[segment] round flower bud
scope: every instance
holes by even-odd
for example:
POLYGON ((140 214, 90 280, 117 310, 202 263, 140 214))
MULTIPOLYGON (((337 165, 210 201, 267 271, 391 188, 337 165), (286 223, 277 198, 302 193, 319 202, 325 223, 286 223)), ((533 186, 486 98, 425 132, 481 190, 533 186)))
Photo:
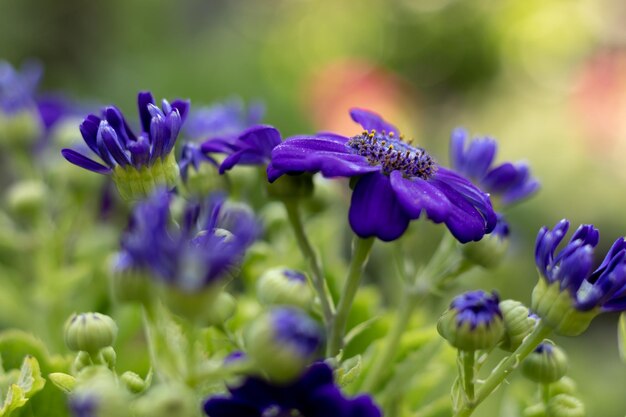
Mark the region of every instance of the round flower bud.
POLYGON ((524 409, 523 413, 523 417, 546 417, 546 408, 544 404, 543 403, 539 403, 528 407, 524 409))
POLYGON ((140 376, 134 372, 130 371, 127 371, 122 374, 120 378, 128 390, 133 393, 140 393, 146 389, 146 384, 144 380, 140 376))
POLYGON ((28 108, 11 114, 6 114, 0 110, 0 143, 9 146, 16 151, 27 148, 35 143, 42 135, 44 127, 40 117, 37 113, 35 108, 28 108))
POLYGON ((281 200, 287 200, 304 198, 312 195, 314 190, 312 175, 305 173, 304 174, 294 175, 283 175, 274 182, 268 184, 267 188, 269 197, 281 200))
POLYGON ((88 353, 93 356, 99 352, 103 348, 110 346, 114 343, 118 329, 116 323, 109 316, 95 312, 89 313, 73 314, 66 323, 65 327, 64 336, 65 342, 68 348, 73 351, 83 351, 88 353))
POLYGON ((6 194, 8 206, 13 213, 27 218, 31 217, 45 206, 47 195, 47 190, 45 184, 39 181, 31 180, 19 182, 11 186, 6 194))
POLYGON ((565 376, 560 379, 549 386, 549 392, 550 398, 559 394, 564 394, 575 395, 577 391, 576 383, 573 379, 565 376))
POLYGON ((211 305, 206 307, 206 312, 205 317, 208 325, 217 325, 222 324, 232 317, 235 313, 237 305, 235 298, 230 294, 222 290, 211 305))
POLYGON ((298 271, 281 267, 271 269, 265 272, 259 279, 257 286, 257 295, 260 302, 267 305, 292 305, 306 310, 310 307, 314 297, 313 292, 308 283, 305 275, 298 271))
POLYGON ((213 192, 226 189, 228 185, 226 181, 227 177, 220 175, 216 167, 209 163, 201 163, 197 169, 193 168, 186 170, 182 188, 185 193, 190 196, 206 196, 213 192))
POLYGON ((512 300, 504 300, 499 303, 499 307, 502 312, 505 330, 504 336, 499 347, 505 350, 511 352, 515 351, 522 342, 525 337, 532 332, 536 324, 535 318, 531 316, 528 308, 518 301, 512 300))
POLYGON ((566 394, 559 394, 550 399, 547 405, 547 417, 585 417, 585 408, 583 403, 576 397, 566 394))
POLYGON ((557 381, 565 375, 568 367, 567 357, 561 348, 555 345, 550 340, 545 340, 522 362, 522 372, 526 377, 535 382, 545 384, 549 384, 557 381))
POLYGON ((509 229, 508 225, 501 216, 498 216, 498 221, 492 233, 486 235, 479 241, 475 242, 471 242, 461 245, 461 250, 465 259, 473 264, 480 266, 486 269, 492 269, 499 265, 501 261, 504 257, 508 248, 509 238, 509 229))
POLYGON ((317 323, 300 310, 288 307, 278 307, 266 313, 253 322, 246 335, 246 345, 248 349, 248 356, 257 368, 266 374, 269 378, 279 382, 287 382, 299 376, 304 369, 308 365, 315 359, 322 340, 322 333, 317 323))
POLYGON ((588 311, 576 310, 570 293, 566 290, 561 291, 561 284, 558 280, 548 285, 544 279, 540 278, 532 293, 532 301, 531 308, 538 316, 542 318, 542 322, 551 327, 555 333, 565 336, 576 336, 581 334, 587 329, 594 317, 598 315, 600 311, 599 306, 588 311))
POLYGON ((499 298, 495 291, 492 295, 479 290, 460 295, 453 299, 448 310, 442 315, 438 322, 437 329, 440 335, 446 339, 453 346, 464 351, 471 351, 492 348, 499 342, 504 333, 504 326, 501 312, 498 305, 499 298))

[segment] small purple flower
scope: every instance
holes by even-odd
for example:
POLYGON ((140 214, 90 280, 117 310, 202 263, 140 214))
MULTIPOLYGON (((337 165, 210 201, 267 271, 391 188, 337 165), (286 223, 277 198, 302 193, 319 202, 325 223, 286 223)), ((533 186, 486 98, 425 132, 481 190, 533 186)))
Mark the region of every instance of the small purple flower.
POLYGON ((97 398, 93 395, 74 395, 69 398, 69 408, 71 413, 73 417, 96 417, 98 412, 98 403, 97 398))
POLYGON ((500 197, 503 205, 510 205, 530 196, 539 189, 539 182, 530 175, 530 170, 526 162, 518 162, 514 163, 506 162, 494 167, 493 162, 497 152, 497 142, 493 139, 487 137, 470 139, 466 130, 458 128, 452 132, 450 144, 450 156, 452 168, 463 175, 469 178, 482 189, 492 194, 500 197))
POLYGON ((189 106, 189 101, 176 100, 171 103, 163 99, 161 108, 157 107, 150 92, 140 92, 138 96, 138 107, 142 131, 138 136, 133 132, 119 109, 113 106, 105 108, 102 113, 102 117, 92 114, 88 115, 80 126, 80 131, 86 144, 101 160, 103 164, 92 159, 72 149, 63 149, 62 154, 70 162, 85 169, 102 174, 112 174, 116 168, 133 168, 138 171, 143 167, 150 167, 158 161, 164 160, 173 150, 178 134, 188 112, 189 106))
POLYGON ((571 299, 571 304, 576 310, 584 312, 599 308, 602 311, 621 311, 626 310, 626 243, 623 237, 615 241, 598 268, 593 271, 594 249, 599 241, 599 231, 592 225, 581 225, 572 236, 567 244, 555 254, 557 247, 563 239, 569 228, 569 221, 563 219, 551 230, 544 226, 538 233, 535 250, 535 262, 543 280, 549 286, 558 284, 558 289, 562 292, 566 291, 571 299))
POLYGON ((324 177, 357 177, 349 212, 349 221, 354 232, 361 237, 377 237, 382 240, 389 241, 399 238, 408 227, 410 220, 419 218, 424 211, 429 219, 436 223, 444 223, 459 242, 477 241, 494 229, 496 218, 489 197, 465 178, 453 171, 440 166, 425 150, 403 141, 396 128, 374 113, 365 110, 353 109, 350 116, 366 130, 360 134, 350 138, 328 133, 319 134, 315 136, 301 136, 289 138, 274 149, 268 171, 268 177, 271 183, 284 174, 299 174, 305 172, 321 172, 324 177))
POLYGON ((243 131, 248 128, 261 122, 265 111, 264 106, 260 103, 253 103, 246 109, 242 101, 237 99, 232 99, 223 103, 219 103, 209 107, 203 107, 191 113, 185 127, 184 132, 186 136, 194 140, 204 140, 219 139, 223 140, 234 139, 243 131))
POLYGON ((213 195, 208 198, 204 206, 197 204, 190 204, 186 207, 178 228, 172 227, 170 221, 170 200, 172 196, 163 190, 159 190, 148 199, 138 204, 133 213, 129 229, 122 238, 119 268, 147 270, 156 278, 187 292, 197 291, 223 278, 238 265, 246 251, 259 234, 259 226, 251 211, 246 206, 227 206, 222 195, 213 195))
POLYGON ((238 164, 245 165, 267 165, 270 161, 272 151, 277 145, 281 143, 281 136, 279 131, 271 126, 257 125, 247 129, 237 136, 229 138, 215 138, 204 142, 201 147, 202 152, 209 153, 222 153, 228 155, 218 168, 221 174, 238 164))
POLYGON ((43 71, 41 65, 34 61, 26 62, 22 67, 20 71, 15 70, 7 61, 0 61, 0 110, 7 114, 13 114, 26 109, 34 108, 36 104, 35 96, 43 71))
POLYGON ((450 305, 450 309, 456 311, 456 323, 458 327, 466 325, 473 329, 479 326, 490 326, 496 318, 502 319, 502 314, 499 307, 499 297, 497 293, 489 294, 481 290, 477 290, 464 293, 454 298, 450 305))
POLYGON ((332 370, 325 363, 318 363, 313 365, 298 379, 287 385, 276 385, 257 377, 248 377, 241 386, 229 388, 230 396, 216 396, 208 399, 204 405, 204 410, 209 417, 245 417, 286 416, 298 415, 304 417, 381 417, 382 413, 378 407, 368 395, 360 395, 350 399, 345 397, 339 388, 334 384, 332 370))

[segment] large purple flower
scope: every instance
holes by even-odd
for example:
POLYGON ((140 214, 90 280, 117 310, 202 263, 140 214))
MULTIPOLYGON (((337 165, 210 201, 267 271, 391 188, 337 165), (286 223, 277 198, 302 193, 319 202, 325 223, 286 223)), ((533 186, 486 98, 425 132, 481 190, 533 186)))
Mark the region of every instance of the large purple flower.
POLYGON ((353 193, 349 213, 349 221, 354 232, 361 237, 377 237, 382 240, 389 241, 399 238, 407 228, 410 220, 419 218, 424 211, 427 217, 436 223, 444 222, 453 235, 461 242, 475 241, 492 231, 496 223, 496 217, 488 196, 462 176, 437 164, 425 150, 403 141, 396 128, 374 113, 354 108, 351 112, 352 119, 361 125, 366 131, 351 138, 326 133, 313 136, 302 136, 289 138, 274 149, 268 171, 269 180, 273 181, 285 174, 298 174, 304 172, 320 172, 326 177, 358 177, 353 193))
POLYGON ((191 292, 202 289, 222 278, 240 262, 247 249, 258 236, 259 226, 250 209, 244 206, 227 206, 222 195, 209 196, 204 206, 196 204, 187 204, 178 228, 170 225, 170 201, 172 196, 163 190, 159 190, 147 200, 138 204, 134 210, 129 229, 122 238, 121 245, 122 249, 118 258, 118 270, 134 269, 147 270, 156 278, 181 290, 191 292))
POLYGON ((450 156, 452 168, 473 181, 482 189, 492 194, 500 197, 503 205, 510 205, 535 193, 539 188, 539 182, 531 176, 528 164, 524 162, 506 162, 496 166, 492 166, 497 152, 497 141, 487 137, 470 139, 466 130, 458 128, 452 132, 450 144, 450 156))
POLYGON ((230 396, 218 396, 208 399, 204 405, 204 410, 209 417, 252 417, 275 416, 290 416, 295 415, 305 417, 381 417, 382 413, 369 396, 361 395, 351 399, 345 398, 339 388, 334 384, 332 371, 326 364, 318 363, 313 365, 297 380, 289 385, 275 385, 263 379, 256 377, 248 377, 241 386, 229 388, 230 396))

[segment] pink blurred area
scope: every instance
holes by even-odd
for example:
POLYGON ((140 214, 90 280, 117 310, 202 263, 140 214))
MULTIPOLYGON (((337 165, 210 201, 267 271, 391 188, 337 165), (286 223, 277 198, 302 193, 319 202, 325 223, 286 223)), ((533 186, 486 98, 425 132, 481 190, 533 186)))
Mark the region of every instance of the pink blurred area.
POLYGON ((358 129, 348 115, 349 109, 356 107, 367 109, 380 114, 387 120, 395 124, 401 129, 410 127, 414 130, 419 123, 417 115, 419 114, 414 87, 407 81, 390 71, 366 60, 360 59, 342 59, 331 63, 318 70, 306 81, 302 100, 306 113, 310 115, 313 126, 318 130, 331 131, 350 136, 355 134, 358 129))
POLYGON ((624 146, 626 141, 626 48, 617 49, 603 49, 596 52, 582 65, 575 79, 575 90, 572 101, 575 123, 579 124, 593 149, 600 153, 611 152, 624 146))

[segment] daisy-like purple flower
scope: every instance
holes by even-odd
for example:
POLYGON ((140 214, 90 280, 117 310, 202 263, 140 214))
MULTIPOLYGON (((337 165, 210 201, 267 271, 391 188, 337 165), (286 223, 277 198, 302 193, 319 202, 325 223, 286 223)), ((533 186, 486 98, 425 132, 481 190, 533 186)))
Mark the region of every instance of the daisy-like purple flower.
POLYGON ((272 150, 282 141, 281 136, 279 131, 273 127, 264 125, 257 125, 247 129, 237 136, 233 137, 215 138, 206 141, 200 146, 203 153, 219 153, 228 155, 220 165, 219 170, 221 174, 238 164, 245 165, 267 165, 270 161, 272 150))
POLYGON ((204 405, 204 410, 209 417, 253 417, 276 416, 327 417, 382 417, 381 411, 368 395, 362 395, 352 398, 346 398, 338 387, 334 384, 332 371, 327 364, 318 363, 311 366, 299 379, 288 385, 275 385, 263 379, 256 377, 248 377, 241 386, 229 388, 230 396, 216 396, 208 399, 204 405))
POLYGON ((12 114, 21 111, 25 109, 32 108, 36 105, 35 98, 36 91, 43 72, 41 65, 33 61, 25 63, 22 67, 21 71, 17 71, 7 61, 0 61, 0 110, 7 114, 12 114))
POLYGON ((563 219, 551 230, 544 226, 538 233, 535 250, 535 262, 542 278, 548 286, 553 285, 557 286, 559 291, 566 292, 571 301, 571 305, 578 311, 589 311, 595 309, 603 311, 619 311, 626 310, 626 243, 623 237, 615 241, 602 262, 597 268, 593 271, 594 255, 594 249, 599 241, 599 231, 592 225, 581 225, 574 233, 567 244, 555 254, 557 247, 564 238, 569 228, 569 221, 563 219))
POLYGON ((268 177, 271 183, 284 174, 299 174, 305 172, 321 172, 324 177, 358 177, 352 196, 349 214, 350 225, 356 234, 362 237, 377 237, 382 240, 389 241, 399 238, 408 227, 410 220, 419 218, 424 211, 429 219, 436 223, 445 223, 456 239, 463 243, 478 240, 495 228, 496 218, 489 197, 465 178, 453 171, 440 166, 425 150, 403 141, 397 129, 376 114, 365 110, 353 109, 350 114, 353 120, 361 125, 366 131, 350 138, 327 133, 310 136, 291 137, 273 149, 271 163, 268 167, 268 177))
POLYGON ((469 139, 467 131, 458 127, 452 132, 450 144, 450 156, 452 168, 470 179, 482 189, 501 198, 501 202, 505 205, 510 205, 530 196, 539 189, 539 182, 531 176, 529 166, 524 162, 518 162, 514 163, 508 162, 495 166, 493 164, 497 151, 497 142, 489 137, 469 139))
POLYGON ((100 159, 103 163, 98 162, 72 149, 63 149, 62 154, 70 162, 85 169, 102 174, 112 174, 117 167, 124 168, 131 167, 138 170, 145 166, 149 167, 168 156, 174 147, 180 129, 189 109, 189 101, 176 100, 171 103, 163 99, 161 109, 154 104, 154 98, 150 92, 140 92, 138 96, 138 106, 142 132, 137 136, 131 129, 120 110, 114 106, 106 107, 102 113, 102 117, 92 114, 88 115, 80 126, 80 131, 86 144, 100 159))
POLYGON ((121 244, 122 249, 118 261, 117 269, 146 270, 156 278, 185 292, 193 292, 209 286, 219 280, 227 277, 229 272, 237 267, 248 247, 254 242, 259 232, 259 226, 250 209, 244 206, 227 206, 222 195, 214 195, 208 198, 204 207, 197 204, 188 204, 178 227, 172 227, 170 219, 170 201, 173 197, 164 190, 159 190, 148 199, 138 204, 133 213, 129 229, 123 237, 121 244))

